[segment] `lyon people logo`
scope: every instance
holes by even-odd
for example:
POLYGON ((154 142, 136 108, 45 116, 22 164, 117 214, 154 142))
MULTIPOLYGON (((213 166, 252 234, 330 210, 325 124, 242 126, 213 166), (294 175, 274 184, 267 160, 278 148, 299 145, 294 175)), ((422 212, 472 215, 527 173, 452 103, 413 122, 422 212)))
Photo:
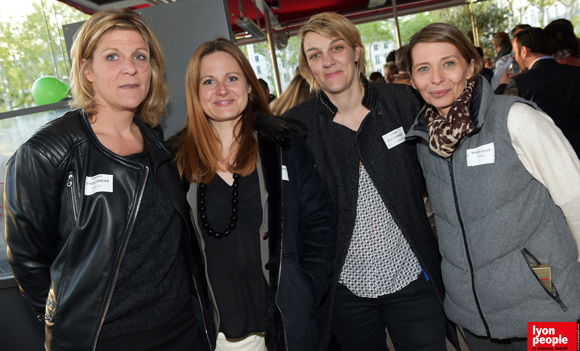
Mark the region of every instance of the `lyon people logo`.
POLYGON ((580 350, 579 345, 579 341, 580 333, 579 324, 574 322, 528 322, 527 327, 527 349, 532 351, 555 350, 576 351, 580 350))

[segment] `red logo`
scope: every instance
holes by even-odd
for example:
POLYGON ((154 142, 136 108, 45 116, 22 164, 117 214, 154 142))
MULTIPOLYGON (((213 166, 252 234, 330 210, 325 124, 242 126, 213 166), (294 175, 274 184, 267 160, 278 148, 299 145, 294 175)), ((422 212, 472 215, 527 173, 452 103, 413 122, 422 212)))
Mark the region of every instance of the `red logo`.
POLYGON ((532 351, 555 350, 575 351, 580 350, 578 347, 579 337, 579 325, 575 322, 527 322, 527 349, 532 351))

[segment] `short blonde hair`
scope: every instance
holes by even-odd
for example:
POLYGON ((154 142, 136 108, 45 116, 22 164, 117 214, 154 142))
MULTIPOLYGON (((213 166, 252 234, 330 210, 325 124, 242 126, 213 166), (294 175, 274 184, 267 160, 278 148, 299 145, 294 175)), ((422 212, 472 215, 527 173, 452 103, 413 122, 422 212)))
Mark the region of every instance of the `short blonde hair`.
POLYGON ((339 14, 328 12, 312 15, 307 23, 301 28, 298 36, 300 45, 299 64, 299 69, 301 74, 307 81, 310 86, 311 92, 318 93, 321 89, 310 69, 304 48, 304 36, 309 32, 313 32, 327 38, 341 38, 350 46, 354 49, 359 48, 359 59, 356 66, 357 70, 357 77, 361 73, 366 75, 366 69, 365 50, 358 30, 351 21, 339 14))
POLYGON ((137 108, 137 114, 141 121, 151 126, 157 126, 159 117, 165 115, 165 107, 169 99, 169 92, 163 77, 165 65, 161 48, 153 33, 143 18, 134 11, 127 9, 108 9, 96 13, 86 22, 82 26, 75 35, 71 51, 71 91, 72 99, 69 104, 73 107, 84 109, 90 119, 96 114, 98 102, 95 101, 91 83, 87 79, 84 74, 85 69, 92 64, 94 52, 101 38, 107 33, 113 30, 135 30, 141 34, 147 46, 149 53, 152 73, 150 89, 145 99, 137 108))

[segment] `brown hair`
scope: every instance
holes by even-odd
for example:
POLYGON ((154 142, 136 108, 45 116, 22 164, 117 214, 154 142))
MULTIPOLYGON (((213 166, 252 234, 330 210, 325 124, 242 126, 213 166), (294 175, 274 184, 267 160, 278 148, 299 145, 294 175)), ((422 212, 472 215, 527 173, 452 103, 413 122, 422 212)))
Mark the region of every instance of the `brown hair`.
POLYGON ((470 82, 476 79, 483 67, 483 60, 473 45, 469 42, 461 31, 454 26, 443 23, 433 23, 425 27, 420 31, 412 36, 407 46, 406 53, 407 62, 409 66, 411 77, 413 73, 412 66, 413 68, 412 51, 415 45, 422 42, 435 43, 449 43, 455 46, 459 51, 468 64, 473 60, 474 62, 474 74, 467 80, 470 82))
POLYGON ((224 52, 232 56, 238 63, 245 77, 246 82, 251 88, 247 105, 234 129, 238 131, 234 141, 240 144, 234 163, 228 166, 228 171, 245 176, 251 174, 255 168, 258 155, 257 143, 253 133, 253 119, 254 111, 260 110, 269 114, 270 112, 264 92, 248 60, 239 48, 231 42, 221 37, 215 40, 206 42, 199 46, 190 59, 186 71, 186 92, 187 112, 186 127, 180 132, 179 141, 175 154, 175 158, 179 171, 189 182, 202 183, 210 182, 219 168, 219 164, 221 160, 221 145, 216 133, 202 109, 199 97, 201 60, 207 55, 218 52, 224 52))
POLYGON ((130 9, 108 9, 96 13, 84 23, 75 35, 71 51, 71 97, 70 106, 84 109, 90 119, 96 114, 98 102, 94 100, 94 95, 91 84, 84 75, 85 69, 91 66, 94 52, 101 38, 107 33, 114 30, 135 30, 141 34, 147 46, 149 52, 152 74, 150 88, 145 100, 139 105, 136 112, 141 121, 151 126, 156 126, 159 118, 165 114, 165 107, 169 99, 169 91, 163 79, 165 64, 161 48, 151 29, 140 15, 130 9))
POLYGON ((279 116, 291 108, 314 95, 310 90, 310 87, 307 81, 298 73, 292 80, 286 89, 278 98, 274 99, 271 103, 271 109, 274 114, 279 116))
POLYGON ((359 47, 359 59, 356 66, 358 71, 357 76, 362 72, 363 76, 366 72, 365 50, 358 30, 353 23, 343 16, 335 13, 325 12, 324 13, 316 14, 310 17, 308 21, 301 29, 298 36, 300 45, 299 64, 299 69, 301 74, 306 80, 310 86, 311 91, 315 93, 320 92, 320 86, 316 81, 309 67, 304 48, 304 36, 309 32, 313 32, 327 38, 341 38, 354 49, 359 47))

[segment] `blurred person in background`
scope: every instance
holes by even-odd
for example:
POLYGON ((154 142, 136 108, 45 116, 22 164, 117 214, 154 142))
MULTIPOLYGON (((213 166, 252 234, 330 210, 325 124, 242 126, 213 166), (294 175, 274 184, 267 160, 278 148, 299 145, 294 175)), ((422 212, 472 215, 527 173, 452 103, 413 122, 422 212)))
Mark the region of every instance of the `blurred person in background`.
POLYGON ((311 91, 308 82, 297 71, 297 73, 283 93, 276 99, 272 103, 270 107, 271 110, 274 115, 279 116, 286 112, 286 111, 304 101, 314 95, 311 91))
POLYGON ((398 73, 394 75, 393 83, 400 84, 404 84, 411 85, 410 81, 408 64, 406 60, 405 54, 406 46, 402 46, 402 47, 395 51, 395 61, 398 73))
POLYGON ((553 119, 555 123, 562 131, 578 154, 580 154, 580 67, 564 64, 559 64, 550 54, 550 44, 547 30, 539 28, 528 28, 516 34, 514 40, 514 58, 522 68, 523 72, 509 79, 504 94, 518 96, 535 103, 553 119))
POLYGON ((379 72, 372 72, 369 77, 369 80, 374 83, 379 83, 381 82, 381 78, 383 78, 382 74, 379 72))
POLYGON ((386 63, 384 66, 384 78, 386 83, 393 83, 394 81, 394 77, 398 72, 396 64, 394 61, 393 61, 386 63))
POLYGON ((554 58, 558 63, 563 64, 580 67, 580 61, 578 58, 580 55, 580 47, 578 38, 575 35, 573 26, 571 22, 565 19, 560 19, 553 21, 544 28, 549 39, 550 52, 554 58))

